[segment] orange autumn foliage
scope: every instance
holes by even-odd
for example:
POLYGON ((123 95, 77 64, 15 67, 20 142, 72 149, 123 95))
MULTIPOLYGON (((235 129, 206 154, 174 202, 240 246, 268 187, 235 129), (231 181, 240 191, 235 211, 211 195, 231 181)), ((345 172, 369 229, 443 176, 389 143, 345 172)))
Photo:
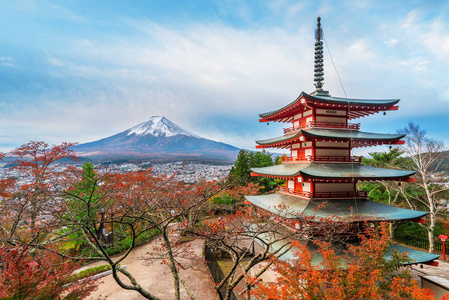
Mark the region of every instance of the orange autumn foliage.
POLYGON ((433 292, 426 289, 420 289, 416 281, 412 279, 408 271, 402 271, 398 268, 408 260, 405 256, 393 253, 391 260, 386 260, 384 256, 391 242, 387 232, 387 224, 382 224, 378 229, 367 228, 367 235, 359 235, 360 243, 356 245, 349 245, 344 254, 338 255, 329 243, 318 241, 314 242, 319 246, 318 252, 322 257, 322 262, 316 264, 312 263, 312 257, 317 253, 310 253, 306 247, 294 241, 296 259, 286 261, 277 260, 274 268, 278 275, 276 283, 257 283, 251 294, 256 299, 284 300, 297 299, 326 299, 331 300, 354 299, 411 299, 420 300, 433 299, 433 292))

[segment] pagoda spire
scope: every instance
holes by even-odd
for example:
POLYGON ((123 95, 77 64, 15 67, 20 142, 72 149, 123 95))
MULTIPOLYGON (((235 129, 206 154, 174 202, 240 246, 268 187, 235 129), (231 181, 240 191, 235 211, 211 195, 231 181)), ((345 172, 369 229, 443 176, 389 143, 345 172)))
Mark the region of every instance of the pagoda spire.
POLYGON ((315 86, 317 90, 320 90, 324 84, 323 79, 324 81, 323 54, 323 44, 322 40, 323 36, 323 30, 321 27, 321 22, 320 24, 321 19, 319 16, 317 19, 317 27, 315 30, 315 37, 316 39, 315 46, 314 75, 315 86))

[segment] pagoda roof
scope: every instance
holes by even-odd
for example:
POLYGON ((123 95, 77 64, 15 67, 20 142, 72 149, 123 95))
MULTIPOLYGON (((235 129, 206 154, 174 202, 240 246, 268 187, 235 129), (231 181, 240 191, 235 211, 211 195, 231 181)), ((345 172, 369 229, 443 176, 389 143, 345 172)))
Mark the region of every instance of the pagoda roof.
POLYGON ((297 132, 269 139, 261 140, 255 142, 262 147, 258 148, 273 147, 278 147, 283 148, 298 140, 300 136, 304 135, 306 137, 321 140, 356 141, 353 145, 355 147, 359 146, 364 146, 364 143, 356 143, 359 142, 367 142, 366 145, 373 144, 397 142, 406 135, 404 134, 391 134, 375 133, 347 130, 320 129, 314 128, 306 130, 302 129, 297 132))
POLYGON ((246 200, 252 204, 278 216, 288 219, 297 219, 303 216, 316 216, 318 223, 320 218, 333 217, 347 221, 403 221, 421 218, 427 214, 426 212, 411 210, 383 204, 365 199, 349 199, 327 200, 320 199, 318 200, 309 200, 290 195, 276 193, 274 194, 251 196, 245 196, 246 200))
POLYGON ((410 171, 391 169, 378 168, 364 165, 357 163, 325 164, 327 163, 319 164, 311 163, 309 164, 284 164, 259 168, 251 168, 255 175, 259 175, 271 177, 279 177, 292 178, 300 176, 313 178, 334 179, 348 179, 371 180, 377 180, 381 179, 385 180, 392 179, 390 180, 405 178, 411 176, 417 172, 415 171, 410 171))
MULTIPOLYGON (((404 246, 398 244, 392 243, 388 248, 384 256, 387 261, 391 260, 393 257, 393 253, 397 251, 399 253, 408 253, 408 256, 411 260, 411 262, 403 264, 406 265, 419 264, 424 263, 428 263, 437 259, 441 256, 440 255, 418 250, 414 249, 404 246)), ((323 261, 323 257, 319 251, 319 247, 309 239, 310 240, 302 240, 298 241, 303 245, 307 247, 311 255, 311 264, 315 266, 319 265, 323 261)), ((278 258, 284 260, 293 260, 298 257, 294 254, 301 250, 297 247, 294 247, 288 251, 278 258)), ((273 252, 285 247, 285 243, 291 241, 289 240, 285 241, 279 241, 272 244, 270 251, 273 252)), ((275 238, 272 234, 267 233, 259 235, 259 237, 264 240, 268 243, 275 238)), ((259 239, 255 239, 258 244, 265 248, 266 244, 262 243, 259 239)), ((336 254, 341 255, 343 254, 341 249, 337 248, 336 254)), ((343 261, 343 266, 345 266, 347 262, 343 261)))
POLYGON ((304 107, 311 107, 332 109, 349 110, 349 119, 352 119, 375 113, 381 111, 392 110, 394 105, 398 103, 401 99, 371 99, 347 98, 318 95, 312 95, 302 92, 294 101, 279 109, 260 114, 261 120, 259 121, 270 121, 291 122, 293 118, 292 114, 304 111, 304 107))

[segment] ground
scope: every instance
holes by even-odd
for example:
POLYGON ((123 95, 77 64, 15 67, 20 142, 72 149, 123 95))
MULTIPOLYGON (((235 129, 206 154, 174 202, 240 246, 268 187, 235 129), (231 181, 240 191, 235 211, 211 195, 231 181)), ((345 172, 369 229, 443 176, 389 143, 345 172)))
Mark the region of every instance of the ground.
MULTIPOLYGON (((149 243, 134 249, 128 257, 122 262, 122 266, 126 265, 126 269, 135 276, 136 280, 145 288, 154 295, 162 299, 174 299, 174 291, 172 275, 167 265, 163 264, 161 259, 156 259, 151 263, 145 262, 144 257, 154 256, 155 247, 161 246, 161 238, 156 238, 149 243)), ((190 268, 186 270, 181 270, 181 276, 185 280, 197 300, 219 300, 218 296, 214 288, 214 284, 209 271, 204 261, 203 251, 204 247, 204 241, 198 239, 181 244, 179 250, 179 261, 188 265, 193 264, 195 268, 190 268), (187 259, 182 255, 190 252, 194 253, 194 259, 187 259)), ((141 295, 134 291, 125 290, 118 285, 112 277, 112 274, 102 278, 98 290, 93 293, 88 299, 120 299, 133 300, 144 299, 141 295)), ((449 279, 449 263, 439 259, 439 267, 414 265, 410 267, 414 278, 420 283, 420 279, 418 275, 434 275, 449 279)), ((268 272, 263 276, 265 281, 275 281, 272 273, 268 272)), ((84 269, 104 264, 102 261, 87 265, 79 270, 84 269)), ((181 299, 190 299, 182 286, 181 287, 181 299)), ((174 235, 173 239, 178 238, 174 235)), ((221 264, 226 268, 225 264, 221 264)), ((259 251, 262 249, 255 249, 259 251)))
MULTIPOLYGON (((151 264, 142 259, 148 257, 147 253, 155 251, 155 247, 160 246, 161 238, 156 238, 149 243, 134 249, 126 259, 121 264, 122 266, 126 265, 126 270, 133 274, 139 284, 155 296, 165 300, 175 299, 173 281, 172 275, 168 266, 162 263, 161 259, 154 260, 151 264)), ((194 269, 181 270, 180 274, 197 300, 215 300, 219 299, 209 272, 203 258, 203 253, 204 241, 200 240, 194 240, 189 242, 182 244, 180 254, 193 251, 198 259, 194 260, 194 269)), ((146 299, 137 292, 123 289, 115 282, 111 274, 102 278, 98 290, 93 293, 88 299, 104 299, 131 300, 146 299)), ((181 285, 181 299, 190 299, 185 290, 181 285)), ((104 264, 103 262, 97 262, 83 267, 83 269, 104 264)), ((193 261, 185 258, 179 258, 179 261, 188 265, 193 261)))

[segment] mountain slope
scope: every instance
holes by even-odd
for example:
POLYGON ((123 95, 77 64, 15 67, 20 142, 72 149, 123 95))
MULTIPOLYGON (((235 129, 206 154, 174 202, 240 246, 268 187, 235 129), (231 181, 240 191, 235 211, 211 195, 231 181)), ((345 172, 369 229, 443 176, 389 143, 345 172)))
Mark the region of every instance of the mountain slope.
POLYGON ((164 117, 159 116, 155 116, 148 119, 148 120, 118 134, 93 142, 77 145, 74 149, 79 156, 101 161, 108 160, 126 159, 133 160, 157 160, 161 161, 184 160, 216 160, 224 162, 233 162, 237 156, 239 148, 223 143, 203 138, 188 131, 175 124, 164 117))

